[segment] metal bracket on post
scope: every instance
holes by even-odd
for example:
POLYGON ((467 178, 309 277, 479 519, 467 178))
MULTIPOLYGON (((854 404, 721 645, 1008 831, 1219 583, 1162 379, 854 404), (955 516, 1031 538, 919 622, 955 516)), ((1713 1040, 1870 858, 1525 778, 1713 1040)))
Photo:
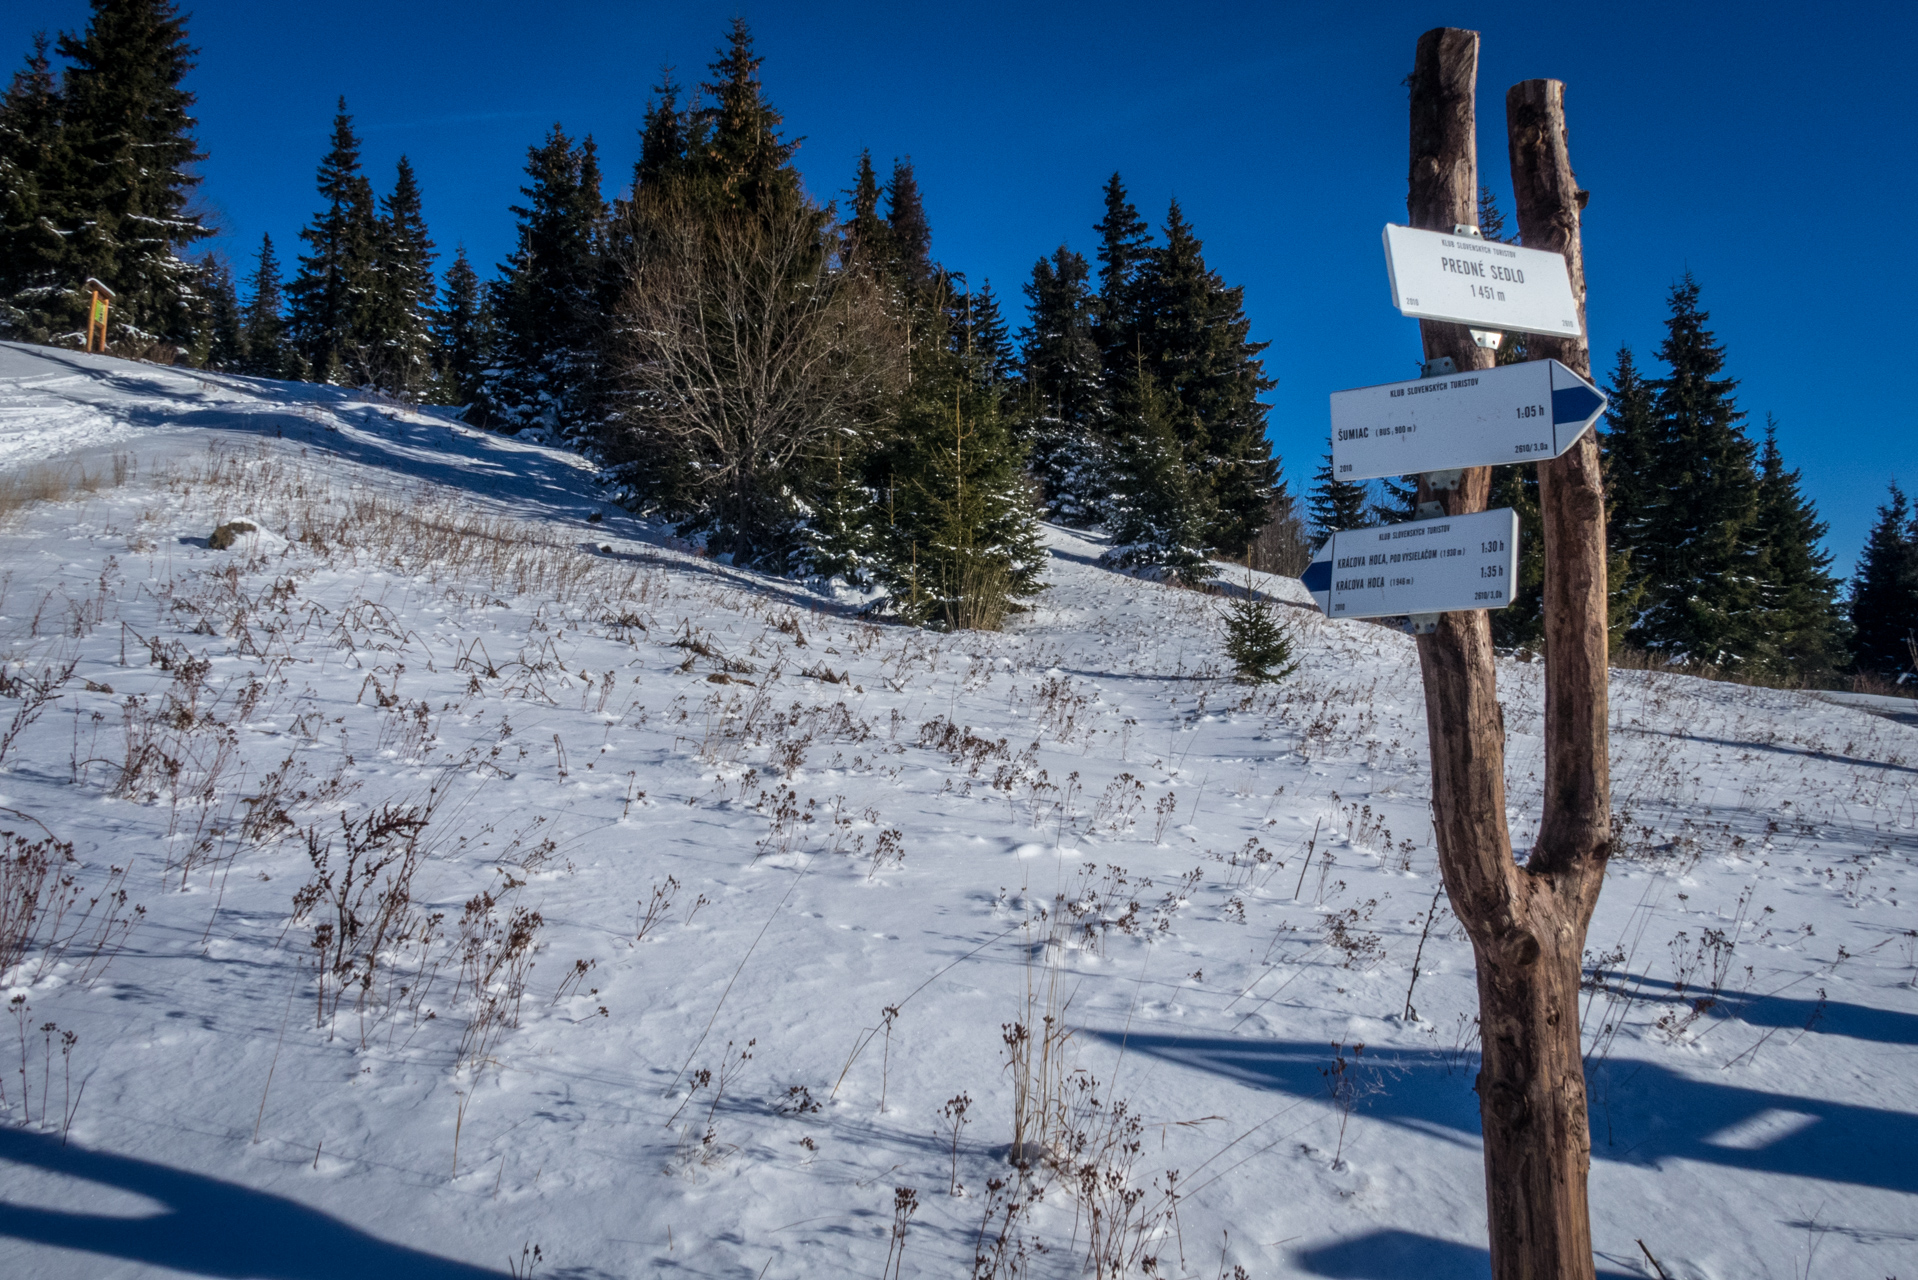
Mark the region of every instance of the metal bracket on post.
POLYGON ((1408 634, 1417 635, 1431 634, 1436 631, 1441 614, 1436 613, 1409 614, 1406 620, 1406 630, 1408 634))
MULTIPOLYGON (((1428 492, 1435 493, 1459 489, 1463 476, 1463 469, 1449 469, 1424 473, 1420 477, 1428 492)), ((1414 517, 1421 520, 1441 518, 1447 514, 1441 503, 1435 500, 1419 502, 1414 517)))
POLYGON ((1432 360, 1424 362, 1421 367, 1421 377, 1430 378, 1450 375, 1457 372, 1456 364, 1453 358, 1449 356, 1442 356, 1432 360))
MULTIPOLYGON (((1471 329, 1470 333, 1476 345, 1481 348, 1496 351, 1501 345, 1503 334, 1499 331, 1471 329)), ((1453 235, 1484 239, 1480 227, 1465 224, 1454 224, 1453 235)))

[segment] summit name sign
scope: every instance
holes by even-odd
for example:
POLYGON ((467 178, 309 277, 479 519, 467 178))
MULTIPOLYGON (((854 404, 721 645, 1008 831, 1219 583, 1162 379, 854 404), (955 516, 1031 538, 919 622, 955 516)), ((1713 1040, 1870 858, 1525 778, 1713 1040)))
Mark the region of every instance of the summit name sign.
POLYGON ((1341 480, 1358 480, 1459 468, 1541 461, 1563 455, 1604 410, 1608 400, 1599 390, 1556 360, 1547 359, 1337 392, 1330 395, 1334 475, 1341 480))
POLYGON ((1517 331, 1576 338, 1583 334, 1563 255, 1478 238, 1388 224, 1384 229, 1384 244, 1394 305, 1407 317, 1456 323, 1502 332, 1517 331))

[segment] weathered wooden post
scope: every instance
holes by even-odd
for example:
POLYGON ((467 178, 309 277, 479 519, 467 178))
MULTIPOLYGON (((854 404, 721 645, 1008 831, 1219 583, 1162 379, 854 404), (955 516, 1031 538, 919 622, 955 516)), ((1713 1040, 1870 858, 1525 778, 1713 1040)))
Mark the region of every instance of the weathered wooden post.
MULTIPOLYGON (((1435 629, 1417 639, 1426 697, 1433 774, 1435 835, 1447 890, 1462 921, 1497 914, 1487 892, 1512 861, 1505 819, 1502 712, 1498 706, 1489 619, 1482 610, 1441 613, 1435 629)), ((1474 99, 1478 33, 1438 28, 1419 38, 1411 87, 1411 152, 1408 212, 1411 227, 1447 231, 1477 224, 1477 182, 1474 99)), ((1465 325, 1420 321, 1427 362, 1449 357, 1460 371, 1492 367, 1494 352, 1478 346, 1465 325)), ((1420 476, 1418 502, 1440 504, 1448 516, 1485 510, 1490 484, 1489 467, 1463 469, 1454 489, 1434 491, 1425 475, 1420 476)))
MULTIPOLYGON (((1577 1003, 1585 933, 1601 890, 1611 848, 1608 717, 1608 598, 1605 511, 1596 435, 1589 431, 1564 455, 1539 465, 1545 558, 1546 776, 1539 836, 1525 871, 1536 903, 1536 927, 1552 936, 1543 983, 1552 993, 1533 1030, 1540 1042, 1528 1057, 1552 1106, 1543 1117, 1553 1150, 1537 1165, 1538 1192, 1554 1199, 1543 1218, 1558 1235, 1524 1250, 1528 1265, 1496 1272, 1502 1276, 1590 1276, 1592 1263, 1587 1191, 1590 1147, 1577 1003)), ((1532 79, 1507 92, 1508 138, 1519 228, 1526 245, 1563 254, 1579 309, 1580 337, 1528 337, 1528 350, 1591 378, 1580 217, 1588 193, 1578 190, 1570 164, 1562 82, 1532 79)))
MULTIPOLYGON (((1515 864, 1505 817, 1503 728, 1488 617, 1481 611, 1443 613, 1419 641, 1432 755, 1435 838, 1447 893, 1474 946, 1481 1013, 1482 1069, 1477 1083, 1483 1125, 1490 1253, 1495 1280, 1587 1280, 1594 1275, 1586 1194, 1590 1147, 1578 1020, 1582 949, 1609 851, 1603 507, 1595 445, 1589 432, 1569 453, 1541 466, 1546 546, 1547 780, 1539 840, 1525 866, 1515 864)), ((1475 85, 1477 33, 1439 28, 1420 37, 1411 85, 1410 223, 1443 232, 1476 223, 1475 85)), ((1512 90, 1511 146, 1521 228, 1527 246, 1566 254, 1583 331, 1583 274, 1578 252, 1578 199, 1566 155, 1559 85, 1530 81, 1512 90)), ((1427 360, 1450 357, 1460 371, 1491 368, 1494 358, 1463 325, 1420 321, 1427 360)), ((1485 509, 1490 469, 1464 469, 1452 489, 1436 490, 1421 476, 1419 498, 1455 516, 1485 509)), ((1585 341, 1534 337, 1540 352, 1589 377, 1585 341)))
MULTIPOLYGON (((1547 781, 1539 845, 1602 856, 1609 844, 1608 671, 1608 594, 1605 513, 1596 434, 1587 433, 1564 455, 1539 465, 1546 560, 1544 618, 1546 631, 1547 781)), ((1511 163, 1518 222, 1525 244, 1564 256, 1583 330, 1586 291, 1579 218, 1588 193, 1578 189, 1569 161, 1563 83, 1536 79, 1512 87, 1506 97, 1511 163)), ((1589 342, 1583 331, 1577 338, 1530 336, 1527 349, 1539 359, 1553 358, 1590 380, 1589 342)))

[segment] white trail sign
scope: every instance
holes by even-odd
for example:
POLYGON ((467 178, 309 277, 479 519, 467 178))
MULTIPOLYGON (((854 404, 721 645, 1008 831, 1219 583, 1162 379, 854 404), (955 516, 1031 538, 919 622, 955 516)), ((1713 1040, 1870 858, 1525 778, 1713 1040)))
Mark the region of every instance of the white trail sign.
POLYGON ((1323 545, 1301 579, 1328 617, 1367 618, 1502 608, 1510 603, 1517 564, 1518 516, 1509 508, 1334 533, 1323 545))
POLYGON ((1394 305, 1407 317, 1458 323, 1496 331, 1519 331, 1578 338, 1582 332, 1563 255, 1478 238, 1387 224, 1384 230, 1384 243, 1394 305))
POLYGON ((1467 467, 1541 461, 1564 454, 1606 407, 1606 396, 1558 361, 1549 359, 1336 392, 1330 395, 1334 473, 1340 480, 1357 480, 1467 467))

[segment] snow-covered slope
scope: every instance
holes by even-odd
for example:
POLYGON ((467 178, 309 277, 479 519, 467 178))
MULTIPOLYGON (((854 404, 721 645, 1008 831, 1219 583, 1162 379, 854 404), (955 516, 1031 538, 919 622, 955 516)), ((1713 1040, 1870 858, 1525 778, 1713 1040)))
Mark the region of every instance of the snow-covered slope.
MULTIPOLYGON (((1216 601, 1099 570, 1096 545, 1056 530, 1050 591, 1004 634, 940 635, 861 623, 830 598, 712 562, 605 505, 580 458, 346 393, 0 345, 1 817, 17 891, 29 850, 64 842, 73 903, 3 976, 0 1272, 10 1276, 821 1276, 1080 1275, 1090 1255, 1186 1277, 1485 1275, 1470 951, 1437 895, 1419 673, 1407 637, 1295 609, 1304 665, 1277 689, 1252 691, 1223 679, 1216 601), (1022 1093, 1037 1166, 1022 1184, 1005 1159, 1022 1093), (257 527, 223 552, 207 536, 234 519, 257 527)), ((1594 923, 1588 1007, 1596 1244, 1610 1274, 1651 1274, 1640 1239, 1672 1277, 1909 1276, 1918 1271, 1918 910, 1918 728, 1806 696, 1621 671, 1612 707, 1620 849, 1594 923)), ((1514 843, 1525 845, 1538 809, 1540 667, 1503 666, 1514 843)), ((1254 585, 1303 606, 1295 582, 1254 585)))

